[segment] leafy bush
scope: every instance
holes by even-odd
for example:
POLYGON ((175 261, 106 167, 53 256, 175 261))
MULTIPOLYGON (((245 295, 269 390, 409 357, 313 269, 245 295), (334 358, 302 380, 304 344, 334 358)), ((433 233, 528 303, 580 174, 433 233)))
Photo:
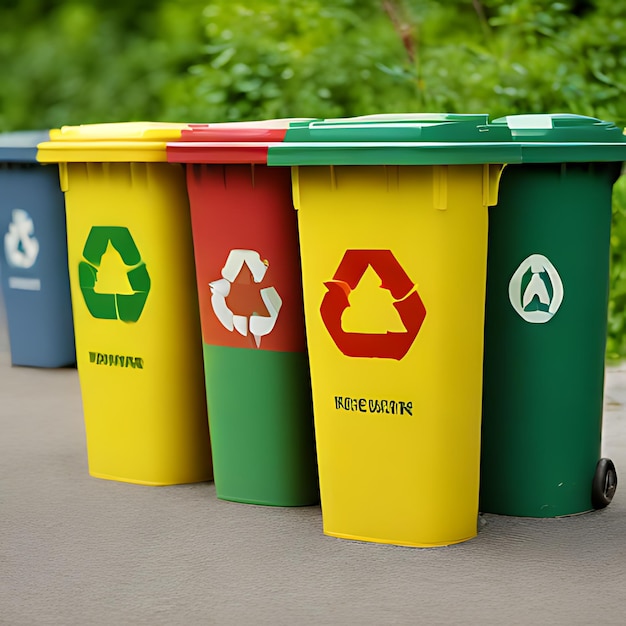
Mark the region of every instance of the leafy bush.
POLYGON ((201 45, 202 27, 199 19, 204 2, 155 2, 144 0, 123 4, 95 0, 89 3, 21 0, 7 7, 5 2, 0 9, 0 22, 3 30, 0 45, 0 130, 47 128, 68 124, 148 119, 161 120, 170 113, 163 106, 167 91, 177 88, 177 83, 197 57, 201 45))
POLYGON ((610 294, 608 323, 607 350, 607 357, 611 362, 626 358, 626 220, 626 175, 622 175, 614 187, 613 202, 613 219, 611 239, 611 255, 610 294))
POLYGON ((383 69, 412 85, 416 92, 419 106, 428 110, 469 111, 486 111, 495 116, 517 113, 571 112, 608 119, 622 125, 626 125, 626 50, 622 43, 622 34, 626 26, 626 8, 612 0, 551 2, 538 2, 533 0, 469 2, 457 0, 445 3, 426 1, 385 2, 389 14, 394 18, 396 30, 405 42, 405 60, 383 69))
POLYGON ((341 0, 331 3, 320 0, 301 2, 293 0, 258 0, 254 3, 231 0, 213 0, 204 11, 205 31, 204 56, 190 68, 190 76, 183 82, 184 88, 176 92, 170 104, 176 112, 212 120, 243 120, 282 117, 331 117, 398 110, 398 106, 411 108, 411 87, 380 71, 377 66, 382 60, 391 63, 402 54, 402 48, 379 3, 369 0, 341 0))

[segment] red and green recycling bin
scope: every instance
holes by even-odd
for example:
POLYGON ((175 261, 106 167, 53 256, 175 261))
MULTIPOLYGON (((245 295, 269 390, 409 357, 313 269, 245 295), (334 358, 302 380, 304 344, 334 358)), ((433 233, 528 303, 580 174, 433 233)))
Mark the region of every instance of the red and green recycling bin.
POLYGON ((270 168, 266 165, 268 146, 283 139, 289 121, 271 121, 198 126, 183 132, 180 141, 167 143, 168 161, 186 164, 203 341, 207 402, 213 454, 214 477, 218 499, 275 506, 298 506, 319 503, 309 370, 306 348, 296 214, 291 203, 290 168, 270 168))
POLYGON ((55 177, 66 198, 68 264, 76 339, 77 364, 83 402, 89 470, 93 477, 149 485, 167 485, 211 480, 212 473, 192 239, 184 167, 166 162, 166 140, 178 138, 185 124, 131 122, 62 127, 51 131, 50 140, 39 144, 37 157, 55 177))
POLYGON ((490 126, 486 115, 428 115, 370 117, 293 123, 282 142, 268 147, 269 166, 292 166, 293 198, 298 217, 307 339, 310 365, 324 533, 340 538, 421 547, 455 544, 476 536, 478 515, 483 342, 487 246, 488 206, 496 204, 499 179, 504 163, 519 162, 520 154, 506 126, 490 126))
POLYGON ((522 151, 522 163, 508 165, 502 174, 498 204, 490 209, 486 309, 480 510, 484 512, 533 517, 552 517, 573 514, 607 506, 616 490, 617 476, 612 461, 601 457, 601 444, 608 295, 612 188, 626 159, 626 138, 615 124, 593 118, 573 115, 522 115, 496 119, 491 125, 509 128, 522 151))
POLYGON ((74 342, 74 333, 68 272, 64 197, 59 187, 59 178, 57 169, 42 167, 36 160, 37 144, 50 138, 47 131, 18 131, 0 134, 0 277, 6 310, 12 365, 54 368, 74 365, 76 361, 74 342))

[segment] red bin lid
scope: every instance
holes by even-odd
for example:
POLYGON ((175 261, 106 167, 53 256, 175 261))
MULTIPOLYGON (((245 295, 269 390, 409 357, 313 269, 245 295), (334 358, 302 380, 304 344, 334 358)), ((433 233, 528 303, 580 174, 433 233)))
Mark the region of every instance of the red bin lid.
POLYGON ((282 142, 291 123, 301 121, 311 121, 311 118, 285 118, 271 120, 201 124, 189 124, 189 128, 183 131, 178 141, 168 143, 166 147, 168 161, 180 163, 205 163, 218 164, 241 163, 257 163, 266 164, 269 146, 282 142))

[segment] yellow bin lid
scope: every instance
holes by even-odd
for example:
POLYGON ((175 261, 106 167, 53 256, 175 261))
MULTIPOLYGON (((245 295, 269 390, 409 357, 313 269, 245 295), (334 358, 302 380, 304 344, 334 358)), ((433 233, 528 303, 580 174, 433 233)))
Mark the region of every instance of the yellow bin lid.
POLYGON ((166 162, 166 142, 180 139, 182 131, 190 128, 190 124, 182 123, 150 122, 120 122, 116 123, 88 124, 73 126, 65 126, 50 131, 50 141, 38 144, 37 161, 45 163, 89 162, 166 162))

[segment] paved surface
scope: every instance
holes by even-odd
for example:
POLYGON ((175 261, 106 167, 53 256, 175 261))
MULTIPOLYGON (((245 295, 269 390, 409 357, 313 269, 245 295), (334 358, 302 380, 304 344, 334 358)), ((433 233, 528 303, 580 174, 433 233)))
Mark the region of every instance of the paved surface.
MULTIPOLYGON (((323 536, 319 506, 283 510, 217 501, 212 483, 154 488, 111 482, 88 477, 79 382, 75 369, 45 370, 11 367, 4 311, 0 300, 0 624, 10 626, 169 625, 254 625, 531 624, 626 624, 626 487, 623 483, 610 507, 602 511, 562 519, 542 520, 483 515, 478 538, 449 548, 415 549, 352 542, 323 536)), ((626 367, 608 369, 603 453, 614 460, 619 470, 626 468, 626 367)))

